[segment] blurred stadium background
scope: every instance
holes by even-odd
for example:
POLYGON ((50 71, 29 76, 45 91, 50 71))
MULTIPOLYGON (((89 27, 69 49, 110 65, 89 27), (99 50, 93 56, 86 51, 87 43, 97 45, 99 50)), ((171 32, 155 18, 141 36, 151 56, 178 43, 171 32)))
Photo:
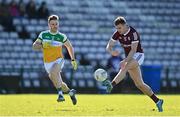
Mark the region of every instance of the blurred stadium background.
MULTIPOLYGON (((180 93, 180 11, 180 0, 33 0, 0 0, 0 94, 15 93, 55 93, 56 91, 49 80, 44 68, 42 58, 42 52, 37 52, 32 50, 32 42, 36 39, 39 32, 48 29, 47 22, 47 16, 51 14, 57 14, 60 18, 60 31, 66 34, 74 46, 77 59, 79 62, 79 67, 77 71, 73 72, 68 55, 64 49, 64 52, 66 61, 63 71, 64 80, 72 87, 78 90, 79 93, 104 93, 103 88, 94 80, 93 75, 94 70, 99 67, 106 69, 110 75, 110 71, 108 65, 108 60, 111 56, 106 52, 105 47, 113 32, 114 32, 113 21, 117 16, 121 15, 125 17, 130 25, 136 28, 140 34, 145 53, 145 60, 142 70, 145 81, 158 93, 180 93)), ((123 82, 118 85, 112 93, 134 93, 138 92, 128 74, 123 82)), ((117 44, 116 48, 122 52, 122 48, 117 44)), ((123 52, 121 58, 124 56, 123 52)))

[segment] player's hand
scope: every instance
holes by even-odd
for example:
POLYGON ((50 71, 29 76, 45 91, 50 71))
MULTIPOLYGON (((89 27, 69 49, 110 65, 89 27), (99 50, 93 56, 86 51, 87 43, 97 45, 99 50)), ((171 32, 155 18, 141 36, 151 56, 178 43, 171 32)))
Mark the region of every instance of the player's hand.
POLYGON ((43 42, 43 48, 48 48, 52 45, 51 44, 50 42, 43 42))
POLYGON ((33 44, 33 49, 36 50, 41 50, 42 48, 42 44, 37 42, 33 44))
POLYGON ((124 60, 120 62, 120 66, 122 70, 125 69, 125 68, 127 64, 128 63, 124 60))
POLYGON ((72 64, 74 70, 77 70, 78 65, 76 61, 77 60, 71 60, 71 64, 72 64))
POLYGON ((112 51, 111 54, 113 56, 118 56, 120 54, 119 51, 115 50, 116 51, 112 51))

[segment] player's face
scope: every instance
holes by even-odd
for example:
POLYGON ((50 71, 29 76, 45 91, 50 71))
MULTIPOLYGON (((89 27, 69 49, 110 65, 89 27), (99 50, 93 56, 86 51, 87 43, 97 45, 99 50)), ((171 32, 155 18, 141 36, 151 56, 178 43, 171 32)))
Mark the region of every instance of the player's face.
POLYGON ((51 20, 48 25, 49 25, 49 27, 50 31, 55 33, 56 32, 57 32, 59 25, 59 24, 58 20, 51 20))
POLYGON ((118 24, 120 25, 116 25, 115 27, 120 34, 124 34, 126 31, 126 25, 124 24, 118 24))

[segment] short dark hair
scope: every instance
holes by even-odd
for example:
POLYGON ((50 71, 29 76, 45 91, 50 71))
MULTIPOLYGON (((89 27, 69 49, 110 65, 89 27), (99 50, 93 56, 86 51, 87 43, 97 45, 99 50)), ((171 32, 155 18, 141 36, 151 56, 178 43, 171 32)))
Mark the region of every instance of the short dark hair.
POLYGON ((59 20, 59 17, 56 15, 50 15, 48 18, 48 22, 50 22, 52 20, 59 20))
POLYGON ((114 25, 116 26, 120 24, 124 24, 122 25, 126 24, 126 21, 124 17, 121 16, 117 17, 114 21, 114 25))

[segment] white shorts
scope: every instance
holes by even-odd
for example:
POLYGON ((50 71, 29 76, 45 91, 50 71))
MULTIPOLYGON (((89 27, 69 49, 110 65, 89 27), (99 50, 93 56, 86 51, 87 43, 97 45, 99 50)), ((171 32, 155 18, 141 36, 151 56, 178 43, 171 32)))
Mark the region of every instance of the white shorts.
POLYGON ((144 53, 138 53, 138 52, 134 54, 133 59, 134 57, 135 61, 136 59, 139 64, 140 65, 142 65, 144 61, 144 53))
POLYGON ((60 58, 52 62, 48 63, 44 63, 44 66, 47 73, 50 73, 50 71, 52 67, 55 63, 58 63, 60 65, 61 69, 63 68, 64 64, 64 59, 62 58, 60 58))

